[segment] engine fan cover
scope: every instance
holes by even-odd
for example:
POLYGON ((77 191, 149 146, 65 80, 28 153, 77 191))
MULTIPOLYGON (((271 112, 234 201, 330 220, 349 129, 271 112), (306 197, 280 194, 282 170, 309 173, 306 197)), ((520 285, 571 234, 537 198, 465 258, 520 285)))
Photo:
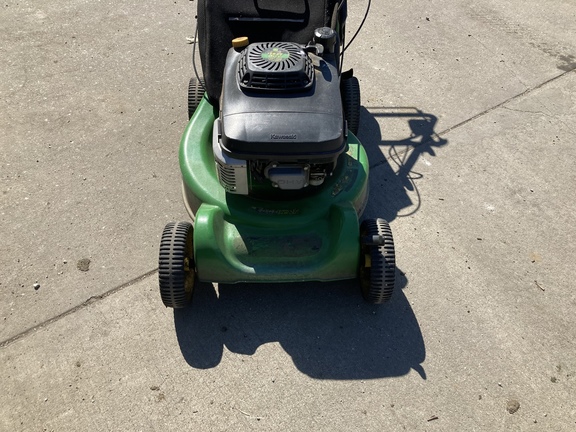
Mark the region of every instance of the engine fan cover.
POLYGON ((314 68, 310 58, 299 45, 285 42, 265 42, 251 44, 243 51, 238 66, 238 80, 240 87, 251 90, 264 91, 303 91, 309 89, 314 83, 314 68))

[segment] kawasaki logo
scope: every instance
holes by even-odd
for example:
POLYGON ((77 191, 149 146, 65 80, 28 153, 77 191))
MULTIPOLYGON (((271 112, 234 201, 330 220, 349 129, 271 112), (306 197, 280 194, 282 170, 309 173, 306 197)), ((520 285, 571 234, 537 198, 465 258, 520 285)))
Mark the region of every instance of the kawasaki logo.
POLYGON ((273 49, 268 49, 261 53, 261 58, 268 61, 277 63, 287 59, 290 57, 290 53, 286 50, 282 48, 276 47, 271 48, 273 49))
POLYGON ((296 140, 297 138, 297 134, 271 134, 270 137, 270 139, 275 140, 296 140))

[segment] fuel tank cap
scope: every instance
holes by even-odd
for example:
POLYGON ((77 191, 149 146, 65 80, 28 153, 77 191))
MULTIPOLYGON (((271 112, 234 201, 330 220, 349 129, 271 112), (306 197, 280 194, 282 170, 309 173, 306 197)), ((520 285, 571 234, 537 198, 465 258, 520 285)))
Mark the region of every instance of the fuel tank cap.
POLYGON ((336 41, 337 33, 332 28, 328 27, 322 27, 320 28, 316 28, 314 32, 314 42, 323 46, 325 52, 334 53, 334 49, 336 41))

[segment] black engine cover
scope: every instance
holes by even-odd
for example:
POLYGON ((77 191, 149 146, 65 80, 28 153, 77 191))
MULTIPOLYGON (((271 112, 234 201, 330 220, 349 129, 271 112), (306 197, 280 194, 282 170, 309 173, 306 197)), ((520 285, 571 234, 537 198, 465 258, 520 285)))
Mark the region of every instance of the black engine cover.
POLYGON ((227 55, 221 100, 220 127, 222 150, 232 157, 246 160, 263 159, 286 160, 324 160, 336 158, 346 147, 346 135, 336 60, 305 53, 301 45, 284 43, 263 43, 251 45, 239 52, 231 48, 227 55))

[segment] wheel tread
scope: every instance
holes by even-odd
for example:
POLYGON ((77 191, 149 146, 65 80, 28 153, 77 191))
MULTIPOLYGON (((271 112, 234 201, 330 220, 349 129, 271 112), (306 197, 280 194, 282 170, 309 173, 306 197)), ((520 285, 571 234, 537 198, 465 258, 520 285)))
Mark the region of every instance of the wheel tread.
POLYGON ((378 304, 389 301, 394 291, 395 279, 395 254, 393 238, 391 230, 387 222, 383 219, 366 219, 361 226, 361 237, 368 236, 379 235, 383 237, 384 241, 384 245, 380 246, 368 245, 361 245, 362 254, 370 253, 371 264, 370 268, 364 268, 363 259, 362 255, 360 277, 363 296, 368 302, 378 304))
POLYGON ((192 77, 189 82, 188 91, 188 118, 190 119, 199 105, 204 95, 205 82, 202 77, 199 81, 196 77, 192 77))
POLYGON ((186 258, 192 258, 191 244, 193 232, 192 225, 188 222, 172 222, 166 225, 162 234, 159 255, 159 282, 161 298, 166 307, 180 308, 184 307, 188 304, 190 297, 190 292, 186 290, 186 286, 187 278, 191 277, 184 267, 184 262, 186 258))
POLYGON ((344 111, 346 120, 348 125, 348 129, 356 136, 358 133, 360 121, 360 116, 361 98, 359 82, 356 77, 353 76, 349 78, 341 80, 341 91, 344 111))

